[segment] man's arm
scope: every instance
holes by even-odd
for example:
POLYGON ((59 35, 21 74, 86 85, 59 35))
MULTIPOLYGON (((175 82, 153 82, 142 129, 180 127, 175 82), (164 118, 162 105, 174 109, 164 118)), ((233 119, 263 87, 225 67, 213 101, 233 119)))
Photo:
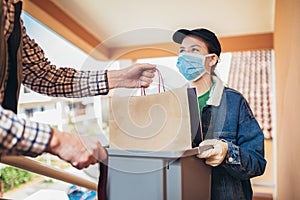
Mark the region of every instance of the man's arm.
POLYGON ((21 155, 36 156, 41 154, 46 148, 49 142, 51 135, 51 127, 48 125, 42 124, 35 122, 33 122, 18 118, 16 114, 11 111, 3 109, 0 105, 0 128, 1 146, 0 151, 2 155, 21 155))
POLYGON ((36 42, 27 35, 25 27, 22 27, 22 34, 23 47, 22 51, 23 73, 23 84, 33 90, 33 91, 51 96, 69 97, 73 98, 90 96, 103 95, 108 93, 110 89, 122 87, 130 88, 141 87, 148 87, 152 80, 156 67, 155 65, 147 64, 135 64, 123 69, 109 71, 105 70, 93 71, 78 71, 72 68, 64 67, 59 68, 51 63, 45 56, 43 51, 36 42))
POLYGON ((91 139, 87 137, 74 134, 70 134, 53 129, 48 125, 30 121, 18 118, 16 114, 8 110, 3 109, 0 105, 0 136, 1 140, 0 153, 2 155, 22 155, 34 157, 46 152, 53 154, 70 163, 76 168, 81 169, 89 166, 107 158, 106 150, 101 145, 99 141, 91 139))

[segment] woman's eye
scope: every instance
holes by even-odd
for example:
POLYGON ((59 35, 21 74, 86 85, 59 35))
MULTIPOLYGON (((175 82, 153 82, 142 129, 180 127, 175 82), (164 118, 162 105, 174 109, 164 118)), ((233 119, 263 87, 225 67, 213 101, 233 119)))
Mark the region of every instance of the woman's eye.
POLYGON ((199 52, 199 49, 194 48, 193 47, 192 52, 199 52))
POLYGON ((180 53, 182 53, 186 51, 184 49, 180 49, 179 52, 180 53))

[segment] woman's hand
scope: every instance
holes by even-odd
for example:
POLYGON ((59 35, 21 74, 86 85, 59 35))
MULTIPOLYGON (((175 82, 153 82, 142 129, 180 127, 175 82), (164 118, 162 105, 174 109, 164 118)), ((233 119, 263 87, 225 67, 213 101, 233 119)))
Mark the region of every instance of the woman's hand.
POLYGON ((201 149, 201 147, 208 146, 213 146, 212 148, 208 148, 198 154, 197 157, 206 159, 206 164, 207 164, 214 167, 219 165, 222 163, 226 156, 227 155, 228 145, 227 143, 221 140, 215 139, 209 139, 205 140, 199 144, 199 149, 201 149))

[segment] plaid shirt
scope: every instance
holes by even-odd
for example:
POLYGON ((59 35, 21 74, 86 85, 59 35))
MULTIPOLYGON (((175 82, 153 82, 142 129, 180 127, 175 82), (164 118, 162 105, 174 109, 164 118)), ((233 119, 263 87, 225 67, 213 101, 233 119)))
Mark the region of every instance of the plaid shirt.
MULTIPOLYGON (((21 20, 22 28, 22 68, 22 77, 23 75, 22 83, 27 87, 39 93, 57 97, 82 97, 99 95, 108 93, 108 87, 106 71, 77 71, 71 68, 57 68, 48 61, 39 45, 26 34, 26 30, 21 20)), ((50 126, 18 118, 15 113, 4 109, 0 106, 0 138, 1 143, 0 148, 0 155, 7 154, 20 154, 34 156, 41 154, 47 146, 51 137, 52 130, 50 126)), ((3 1, 4 23, 4 37, 6 42, 13 30, 14 22, 14 4, 21 0, 0 0, 3 1)), ((0 84, 0 105, 1 105, 3 101, 5 88, 5 84, 0 84)), ((7 76, 3 78, 7 81, 7 76)))

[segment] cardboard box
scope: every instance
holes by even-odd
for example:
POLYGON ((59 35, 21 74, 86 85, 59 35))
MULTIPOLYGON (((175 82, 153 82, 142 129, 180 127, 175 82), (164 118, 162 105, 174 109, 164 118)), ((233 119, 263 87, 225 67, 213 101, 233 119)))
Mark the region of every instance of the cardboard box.
POLYGON ((195 156, 195 151, 191 150, 183 151, 156 152, 142 151, 127 151, 108 148, 109 159, 108 162, 108 173, 107 192, 109 200, 118 200, 122 199, 139 200, 200 200, 210 200, 211 184, 211 168, 205 164, 203 159, 200 159, 195 156))

